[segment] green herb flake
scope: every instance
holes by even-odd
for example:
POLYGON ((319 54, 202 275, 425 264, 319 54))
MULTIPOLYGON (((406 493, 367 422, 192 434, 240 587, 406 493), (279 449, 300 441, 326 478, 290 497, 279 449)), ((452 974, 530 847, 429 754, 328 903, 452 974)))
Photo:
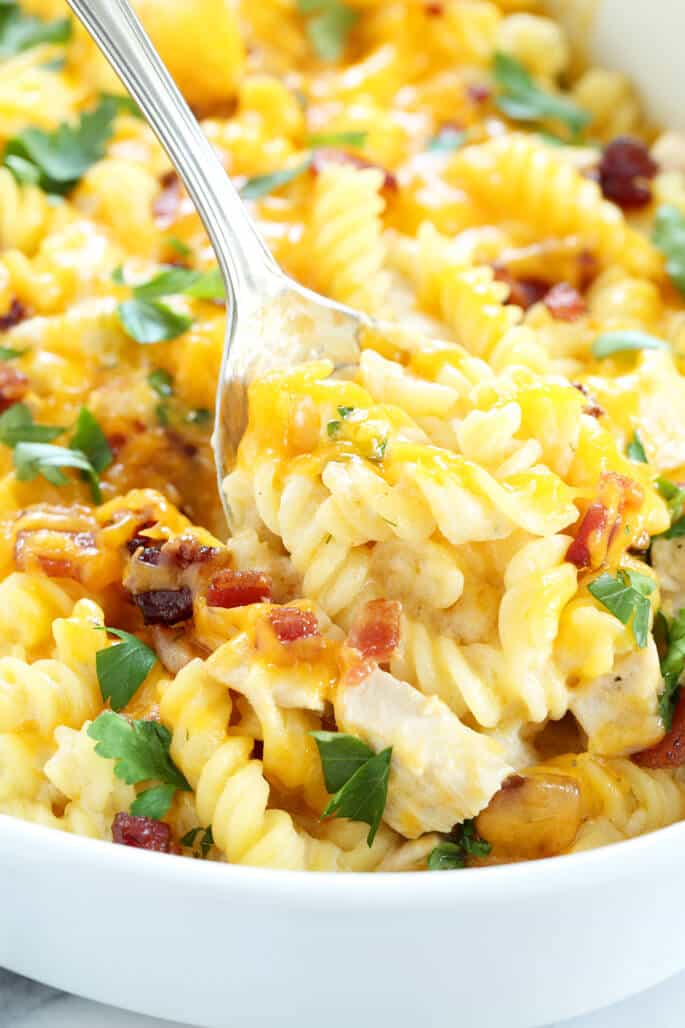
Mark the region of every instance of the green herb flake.
POLYGON ((372 448, 370 454, 368 455, 368 459, 374 462, 382 462, 385 456, 388 444, 388 440, 387 437, 379 440, 375 438, 372 441, 372 448))
POLYGON ((21 357, 26 351, 21 351, 10 347, 0 346, 0 361, 7 361, 21 357))
POLYGON ((106 437, 96 418, 85 406, 80 412, 75 425, 75 431, 71 441, 71 448, 82 451, 87 457, 95 471, 99 474, 112 464, 113 455, 106 437))
POLYGON ((175 339, 184 334, 193 324, 193 319, 177 312, 165 305, 155 301, 143 301, 136 298, 117 305, 118 316, 124 330, 129 337, 142 344, 151 344, 175 339))
POLYGON ((64 427, 42 425, 36 424, 29 408, 24 403, 15 403, 0 416, 0 443, 10 447, 15 447, 20 443, 49 443, 64 432, 64 427))
POLYGON ((5 59, 37 46, 47 44, 65 44, 71 36, 72 23, 69 17, 48 21, 26 14, 14 3, 0 5, 0 58, 5 59))
POLYGON ((459 869, 463 869, 466 865, 466 859, 462 848, 455 843, 447 842, 442 842, 431 851, 428 857, 427 865, 429 870, 434 871, 439 871, 459 869))
POLYGON ((74 468, 88 475, 95 501, 98 502, 99 491, 97 474, 85 454, 81 451, 35 442, 19 442, 14 449, 14 464, 18 481, 31 481, 40 475, 53 485, 62 486, 68 484, 69 480, 62 468, 74 468))
POLYGON ((446 126, 430 139, 426 145, 426 151, 433 153, 451 153, 461 148, 466 142, 468 137, 466 132, 446 126))
POLYGON ((204 829, 198 826, 192 829, 183 836, 180 841, 181 845, 185 846, 194 850, 193 856, 202 859, 206 859, 214 843, 212 828, 211 825, 204 829), (199 846, 199 852, 196 846, 196 840, 199 846))
POLYGON ((362 148, 366 143, 368 136, 368 132, 364 131, 343 131, 336 133, 324 133, 312 134, 308 137, 307 144, 312 147, 334 147, 347 146, 355 148, 362 148))
POLYGON ((454 829, 450 834, 449 840, 444 841, 434 848, 428 856, 428 870, 445 870, 462 869, 467 866, 468 858, 482 859, 490 854, 492 846, 477 834, 474 819, 468 819, 454 829))
POLYGON ((134 287, 133 294, 136 299, 143 301, 150 301, 173 295, 185 294, 197 299, 212 300, 225 300, 225 288, 222 276, 218 268, 202 271, 172 266, 165 269, 148 282, 134 287))
POLYGON ((74 187, 92 165, 104 157, 106 145, 111 137, 118 106, 111 98, 104 98, 94 110, 82 114, 76 125, 62 123, 57 129, 49 133, 31 126, 7 141, 2 162, 15 173, 16 169, 16 158, 34 165, 38 172, 38 184, 48 193, 64 195, 74 187))
POLYGON ((681 293, 685 294, 685 215, 676 207, 672 205, 663 205, 658 209, 655 219, 652 237, 653 244, 666 256, 666 270, 672 282, 681 293))
POLYGON ((167 728, 155 721, 143 720, 131 720, 112 711, 105 711, 88 727, 88 735, 97 742, 95 751, 98 755, 116 761, 114 774, 128 784, 135 785, 141 782, 156 782, 155 792, 150 796, 151 789, 146 790, 132 803, 131 812, 139 815, 141 808, 154 811, 143 816, 153 816, 159 819, 167 813, 175 790, 191 791, 190 785, 171 759, 169 752, 171 735, 167 728))
POLYGON ((147 378, 148 383, 155 393, 162 398, 167 398, 173 396, 173 379, 169 372, 162 368, 158 368, 151 371, 147 378))
POLYGON ((592 356, 597 359, 602 359, 620 353, 632 352, 644 350, 652 350, 669 351, 669 345, 666 341, 643 332, 635 330, 626 330, 605 333, 598 336, 592 344, 592 356))
POLYGON ((654 580, 649 576, 630 570, 620 570, 615 577, 608 573, 604 573, 588 585, 589 592, 624 625, 630 624, 638 648, 645 648, 648 640, 651 605, 649 597, 656 587, 654 580))
POLYGON ((311 156, 306 160, 289 168, 278 170, 271 173, 251 177, 240 187, 239 192, 243 200, 257 200, 292 182, 306 172, 311 164, 311 156))
POLYGON ((141 110, 132 97, 126 94, 117 94, 103 93, 99 96, 101 101, 105 100, 110 101, 116 105, 116 110, 118 115, 125 115, 139 119, 144 121, 144 117, 141 110))
POLYGON ((532 77, 522 64, 507 54, 496 53, 493 65, 493 75, 500 90, 495 101, 500 110, 513 120, 526 122, 552 119, 565 125, 577 137, 590 122, 591 116, 583 109, 567 98, 548 92, 537 85, 532 77))
POLYGON ((359 14, 339 0, 297 0, 297 5, 300 12, 308 17, 306 29, 309 40, 317 56, 323 61, 332 62, 337 60, 341 57, 351 30, 359 19, 359 14))
POLYGON ((338 420, 332 420, 327 423, 326 428, 327 433, 328 437, 332 439, 336 437, 340 430, 342 422, 338 420))
POLYGON ((176 237, 169 237, 164 241, 166 246, 173 251, 179 256, 183 258, 191 257, 192 253, 192 248, 187 244, 176 237))
POLYGON ((334 793, 324 811, 322 817, 339 816, 363 822, 370 826, 367 841, 368 847, 372 845, 385 809, 392 748, 387 748, 376 755, 362 740, 350 735, 320 731, 311 733, 315 739, 318 747, 327 790, 334 793))
POLYGON ((667 731, 672 727, 673 715, 680 691, 680 680, 685 668, 685 608, 681 608, 670 623, 662 616, 665 633, 666 651, 660 662, 662 676, 664 680, 664 687, 659 702, 659 712, 667 731))
POLYGON ((628 458, 634 461, 647 464, 648 460, 641 438, 637 430, 635 430, 632 438, 628 444, 626 450, 626 454, 628 458))
POLYGON ((126 632, 108 627, 106 631, 119 638, 121 642, 98 651, 96 658, 96 671, 102 697, 104 702, 110 701, 113 710, 118 711, 126 706, 149 673, 156 662, 156 653, 135 636, 126 632))
POLYGON ((201 427, 208 425, 212 422, 214 415, 208 408, 197 408, 189 411, 185 416, 185 420, 188 424, 192 424, 201 427))

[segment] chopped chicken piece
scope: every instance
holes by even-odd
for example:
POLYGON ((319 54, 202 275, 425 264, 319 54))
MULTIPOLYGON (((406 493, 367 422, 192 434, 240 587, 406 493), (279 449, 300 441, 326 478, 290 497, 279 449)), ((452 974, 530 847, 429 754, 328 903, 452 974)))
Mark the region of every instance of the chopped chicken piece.
POLYGON ((657 650, 654 641, 651 637, 646 648, 633 651, 619 658, 611 672, 593 679, 575 691, 569 707, 588 736, 588 750, 607 756, 624 756, 650 746, 662 737, 663 725, 658 715, 658 698, 663 686, 657 650))
POLYGON ((437 696, 427 697, 408 684, 377 668, 357 684, 343 683, 339 688, 335 704, 336 721, 340 730, 360 737, 376 750, 393 747, 385 821, 393 828, 412 840, 429 831, 448 832, 455 824, 479 814, 512 770, 505 760, 503 747, 493 740, 465 726, 437 696))

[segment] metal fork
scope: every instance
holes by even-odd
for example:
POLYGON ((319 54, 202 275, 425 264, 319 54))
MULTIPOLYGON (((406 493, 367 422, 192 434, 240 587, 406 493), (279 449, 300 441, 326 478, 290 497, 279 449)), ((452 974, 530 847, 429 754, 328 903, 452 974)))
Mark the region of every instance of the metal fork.
POLYGON ((373 324, 368 317, 301 287, 278 267, 257 231, 221 163, 173 81, 128 0, 66 0, 76 16, 80 19, 141 109, 175 167, 208 233, 224 278, 228 300, 226 333, 217 396, 213 444, 221 498, 230 528, 231 516, 221 484, 226 474, 234 467, 237 450, 247 424, 247 386, 254 377, 301 360, 330 358, 338 370, 357 363, 359 328, 373 324))

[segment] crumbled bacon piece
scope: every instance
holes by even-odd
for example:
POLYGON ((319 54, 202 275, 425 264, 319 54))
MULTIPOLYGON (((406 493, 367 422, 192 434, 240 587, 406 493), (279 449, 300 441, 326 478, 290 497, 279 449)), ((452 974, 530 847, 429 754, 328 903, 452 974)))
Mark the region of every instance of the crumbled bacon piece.
POLYGON ((0 332, 5 332, 19 324, 27 317, 27 310, 19 299, 14 298, 6 314, 0 316, 0 332))
POLYGON ((545 306, 555 319, 566 322, 572 322, 583 316, 587 311, 586 303, 578 291, 571 284, 564 282, 559 282, 552 287, 545 296, 543 301, 545 306))
POLYGON ((277 639, 282 643, 286 644, 319 635, 319 625, 315 614, 310 611, 306 611, 296 607, 281 607, 272 609, 269 613, 269 619, 277 639))
POLYGON ((578 525, 575 536, 566 553, 566 559, 580 570, 597 569, 609 561, 613 549, 615 558, 619 557, 625 548, 631 545, 632 533, 625 531, 630 519, 641 507, 644 497, 641 487, 631 479, 613 472, 603 472, 600 478, 598 499, 590 504, 578 525))
POLYGON ((605 149, 598 170, 599 182, 603 195, 608 199, 624 209, 636 209, 647 205, 652 198, 650 180, 657 174, 658 166, 651 156, 648 149, 641 141, 624 136, 615 138, 605 149))
POLYGON ((544 280, 532 277, 522 278, 517 278, 510 274, 506 268, 500 265, 494 265, 495 279, 504 283, 509 286, 509 296, 506 303, 515 305, 527 310, 535 304, 543 300, 550 289, 550 283, 544 280))
POLYGON ((396 193, 399 188, 398 179, 394 173, 383 167, 356 154, 352 154, 346 151, 334 148, 325 147, 315 150, 311 165, 314 174, 319 174, 330 163, 348 165, 360 169, 374 168, 383 172, 384 176, 382 187, 384 191, 396 193))
POLYGON ((400 621, 401 605, 396 601, 378 599, 367 603, 355 620, 348 637, 348 644, 361 653, 364 659, 370 658, 380 662, 388 662, 400 640, 400 621))
POLYGON ((598 418, 605 415, 605 410, 598 404, 594 400, 586 387, 581 383, 572 383, 574 387, 591 400, 591 402, 583 408, 583 413, 593 417, 598 418))
POLYGON ((681 692, 674 713, 671 728, 660 742, 655 745, 632 756, 632 760, 642 767, 653 769, 662 768, 675 768, 685 765, 685 692, 681 692))
POLYGON ((21 529, 17 532, 14 545, 14 562, 18 570, 31 572, 37 566, 47 576, 53 578, 66 578, 76 581, 82 581, 88 562, 92 564, 98 553, 95 536, 91 531, 71 531, 48 526, 29 530, 21 529))
POLYGON ((120 811, 115 817, 112 827, 112 836, 115 843, 131 847, 166 853, 172 853, 171 830, 169 825, 148 817, 131 815, 120 811))
POLYGON ((193 615, 193 603, 192 594, 189 588, 184 587, 176 590, 168 589, 160 589, 141 592, 133 595, 133 600, 140 610, 146 625, 164 625, 169 626, 191 619, 193 615))
POLYGON ((219 551, 215 548, 202 544, 193 536, 182 536, 170 542, 165 548, 164 555, 179 568, 183 570, 197 564, 204 564, 216 557, 219 551))
POLYGON ((209 607, 233 608, 261 602, 270 602, 272 598, 272 586, 270 578, 264 573, 256 571, 237 571, 230 569, 224 569, 212 579, 207 590, 207 603, 209 607))
POLYGON ((467 96, 474 104, 483 104, 489 100, 492 95, 492 91, 489 86, 479 83, 472 83, 467 88, 467 96))
POLYGON ((161 177, 160 182, 161 190, 153 203, 153 215, 164 225, 168 225, 175 219, 179 212, 182 198, 182 188, 180 179, 176 171, 170 170, 161 177))
POLYGON ((0 414, 16 403, 23 399, 28 389, 29 380, 24 373, 6 364, 0 365, 0 414))
POLYGON ((424 11, 427 16, 441 16, 444 12, 444 4, 439 2, 424 2, 424 11))

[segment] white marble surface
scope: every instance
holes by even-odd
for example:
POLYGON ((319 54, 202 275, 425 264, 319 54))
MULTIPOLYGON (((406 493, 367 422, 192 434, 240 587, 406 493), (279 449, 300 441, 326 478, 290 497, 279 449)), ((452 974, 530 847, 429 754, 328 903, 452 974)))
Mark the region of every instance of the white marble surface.
MULTIPOLYGON (((180 1024, 127 1013, 70 996, 0 969, 0 1028, 186 1028, 180 1024)), ((642 1028, 646 1025, 654 1025, 660 1028, 682 1028, 685 1018, 685 971, 660 986, 608 1009, 549 1028, 642 1028)), ((462 1028, 478 1028, 467 1024, 461 1020, 462 1028)), ((240 1028, 228 1022, 226 1028, 240 1028)))

